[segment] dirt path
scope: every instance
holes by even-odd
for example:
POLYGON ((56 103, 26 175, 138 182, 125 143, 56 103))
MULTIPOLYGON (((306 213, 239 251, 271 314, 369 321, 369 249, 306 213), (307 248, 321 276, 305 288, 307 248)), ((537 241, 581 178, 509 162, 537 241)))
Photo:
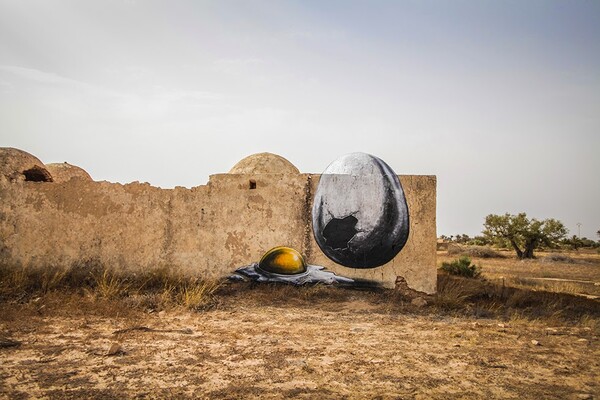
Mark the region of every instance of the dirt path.
POLYGON ((96 398, 363 398, 450 399, 454 398, 577 399, 600 395, 600 354, 597 332, 584 326, 550 327, 522 320, 503 322, 497 320, 444 316, 434 312, 391 312, 380 305, 358 297, 350 301, 320 304, 292 303, 280 306, 253 304, 230 304, 213 311, 197 312, 178 310, 156 313, 133 312, 120 317, 114 310, 104 313, 45 311, 38 306, 15 306, 0 319, 0 334, 22 342, 21 346, 0 349, 0 399, 51 398, 63 399, 96 398), (112 332, 138 327, 121 333, 112 332))

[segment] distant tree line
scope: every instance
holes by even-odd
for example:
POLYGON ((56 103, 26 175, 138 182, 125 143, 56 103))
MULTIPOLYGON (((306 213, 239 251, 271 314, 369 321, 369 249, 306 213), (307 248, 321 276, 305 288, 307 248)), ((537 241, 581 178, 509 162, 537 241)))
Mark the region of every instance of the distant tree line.
MULTIPOLYGON (((527 217, 526 213, 521 213, 514 215, 507 213, 503 215, 490 214, 485 219, 482 235, 471 237, 466 234, 448 235, 441 235, 441 239, 446 242, 469 245, 492 246, 514 250, 519 259, 534 258, 534 249, 560 249, 600 248, 600 241, 596 241, 584 237, 580 238, 575 235, 567 237, 568 230, 562 222, 552 218, 543 220, 527 217)), ((600 238, 600 229, 597 234, 600 238)))

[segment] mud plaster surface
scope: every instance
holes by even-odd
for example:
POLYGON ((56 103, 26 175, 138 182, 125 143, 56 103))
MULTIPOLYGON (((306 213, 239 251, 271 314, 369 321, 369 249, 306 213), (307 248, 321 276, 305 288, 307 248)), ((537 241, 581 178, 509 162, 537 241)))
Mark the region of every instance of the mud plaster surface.
POLYGON ((406 194, 411 216, 410 234, 407 244, 395 258, 383 266, 366 270, 358 270, 341 266, 328 259, 319 249, 312 234, 310 211, 319 176, 307 174, 267 174, 257 175, 213 174, 208 185, 191 188, 160 189, 147 184, 133 183, 125 185, 76 179, 61 183, 18 182, 0 181, 0 254, 3 262, 16 268, 44 269, 48 268, 83 269, 100 264, 124 273, 134 273, 164 268, 202 278, 224 278, 240 267, 258 261, 267 250, 282 245, 294 248, 301 252, 309 263, 323 266, 340 275, 355 279, 366 279, 393 289, 397 276, 404 277, 412 289, 434 294, 436 287, 435 252, 436 240, 436 180, 434 176, 399 176, 406 194), (256 185, 255 189, 248 188, 251 179, 256 185))

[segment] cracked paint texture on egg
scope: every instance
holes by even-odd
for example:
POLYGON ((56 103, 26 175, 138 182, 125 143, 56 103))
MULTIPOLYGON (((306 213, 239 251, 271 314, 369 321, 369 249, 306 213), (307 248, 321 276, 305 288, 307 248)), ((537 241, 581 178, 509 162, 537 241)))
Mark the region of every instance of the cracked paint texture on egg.
POLYGON ((365 153, 352 153, 341 157, 330 164, 321 176, 315 195, 312 212, 313 235, 322 252, 333 261, 346 267, 362 269, 378 267, 392 260, 406 244, 409 234, 409 211, 402 186, 395 172, 381 159, 365 153))

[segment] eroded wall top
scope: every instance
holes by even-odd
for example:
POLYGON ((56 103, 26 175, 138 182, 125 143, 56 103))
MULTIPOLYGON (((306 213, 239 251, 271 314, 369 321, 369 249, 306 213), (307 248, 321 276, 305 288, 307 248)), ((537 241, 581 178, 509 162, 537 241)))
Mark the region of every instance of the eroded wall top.
POLYGON ((46 164, 46 167, 52 177, 54 182, 60 183, 62 182, 66 182, 72 179, 80 179, 88 181, 93 181, 92 177, 83 169, 77 166, 65 162, 61 163, 54 163, 46 164))
POLYGON ((289 246, 301 252, 309 263, 323 266, 341 276, 378 282, 387 287, 393 287, 397 277, 402 276, 412 289, 430 293, 435 292, 435 176, 400 176, 411 216, 409 237, 405 248, 387 264, 372 269, 354 270, 335 263, 323 254, 313 237, 311 212, 320 174, 301 174, 297 168, 280 156, 264 153, 244 158, 227 174, 212 175, 207 185, 190 188, 162 189, 139 183, 125 184, 92 181, 88 174, 68 164, 54 169, 45 165, 34 156, 16 149, 0 149, 0 256, 4 263, 22 267, 45 268, 49 266, 84 267, 90 261, 126 271, 150 270, 156 268, 172 268, 191 275, 216 278, 229 276, 235 269, 256 261, 273 246, 289 246), (59 177, 61 168, 75 173, 59 177), (36 174, 28 178, 25 172, 33 169, 36 174))
POLYGON ((51 175, 44 164, 36 157, 24 151, 13 148, 0 148, 0 178, 10 182, 23 181, 52 182, 53 180, 51 175))

